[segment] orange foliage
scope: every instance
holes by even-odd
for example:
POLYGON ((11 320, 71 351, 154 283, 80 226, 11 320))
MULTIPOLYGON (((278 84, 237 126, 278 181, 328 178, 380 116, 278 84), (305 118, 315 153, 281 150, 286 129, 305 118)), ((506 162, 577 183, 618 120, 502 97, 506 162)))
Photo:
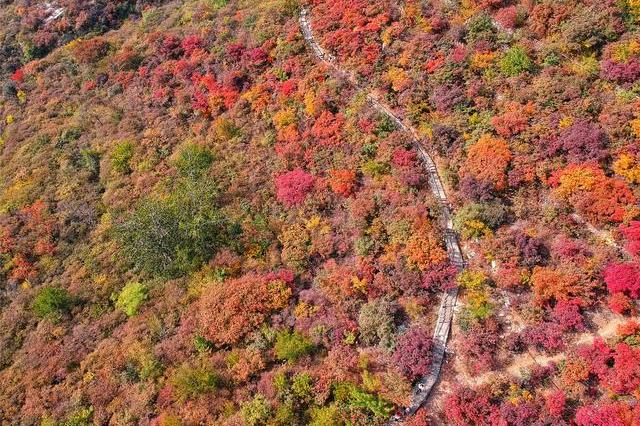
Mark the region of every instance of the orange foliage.
POLYGON ((270 314, 286 307, 293 291, 290 286, 292 279, 291 274, 271 274, 265 275, 252 272, 238 278, 227 280, 221 283, 212 283, 205 290, 199 302, 199 322, 205 337, 217 345, 231 344, 239 342, 246 334, 256 329, 267 320, 270 314))
POLYGON ((608 177, 598 165, 589 163, 585 164, 571 164, 565 168, 554 173, 549 180, 550 185, 555 188, 554 193, 557 197, 566 201, 579 211, 585 214, 592 220, 598 223, 617 222, 632 218, 639 213, 632 206, 637 202, 635 197, 626 183, 619 179, 608 177))
POLYGON ((356 172, 349 170, 332 170, 328 172, 330 176, 328 181, 332 191, 337 194, 345 197, 349 197, 354 192, 355 186, 356 172))
POLYGON ((343 125, 344 125, 345 119, 341 113, 335 114, 335 115, 328 111, 323 111, 314 124, 311 130, 311 135, 317 139, 322 145, 334 145, 338 143, 343 125))
POLYGON ((552 301, 565 301, 582 297, 587 298, 588 287, 584 284, 576 274, 569 271, 564 271, 547 267, 536 267, 533 271, 531 278, 535 303, 540 306, 552 301))
POLYGON ((523 131, 527 128, 529 118, 534 111, 534 106, 530 103, 524 106, 522 106, 516 103, 511 103, 506 112, 492 118, 492 124, 500 136, 507 138, 517 134, 523 131))
POLYGON ((424 231, 417 232, 410 236, 405 249, 405 253, 409 265, 417 268, 422 271, 426 270, 433 265, 445 262, 447 258, 447 253, 442 247, 439 240, 435 238, 431 232, 424 231))
POLYGON ((489 135, 484 135, 474 144, 468 150, 468 155, 463 167, 464 174, 469 174, 481 181, 492 184, 496 190, 501 190, 505 189, 507 185, 506 172, 512 157, 508 144, 502 139, 493 137, 489 135))

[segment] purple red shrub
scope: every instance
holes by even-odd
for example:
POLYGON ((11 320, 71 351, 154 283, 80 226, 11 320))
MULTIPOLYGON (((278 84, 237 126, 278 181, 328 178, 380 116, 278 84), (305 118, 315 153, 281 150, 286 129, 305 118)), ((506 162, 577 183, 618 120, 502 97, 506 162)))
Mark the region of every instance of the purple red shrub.
POLYGON ((276 179, 276 196, 278 200, 287 206, 293 206, 301 203, 305 198, 308 192, 313 188, 315 180, 313 176, 305 172, 301 169, 297 169, 280 175, 276 179))
POLYGON ((429 331, 421 327, 413 327, 399 338, 395 351, 392 357, 394 362, 409 379, 413 380, 420 376, 427 374, 431 366, 433 345, 433 340, 429 331))

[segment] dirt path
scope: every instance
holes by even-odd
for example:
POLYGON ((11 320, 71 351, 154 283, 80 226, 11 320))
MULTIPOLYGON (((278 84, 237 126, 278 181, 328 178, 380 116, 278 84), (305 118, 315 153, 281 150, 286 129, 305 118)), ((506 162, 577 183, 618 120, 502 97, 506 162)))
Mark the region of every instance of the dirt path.
MULTIPOLYGON (((444 239, 450 261, 461 271, 466 266, 456 233, 453 228, 452 215, 452 208, 437 170, 435 163, 420 141, 417 133, 413 127, 398 116, 377 96, 358 83, 354 74, 340 68, 335 57, 326 51, 316 42, 311 26, 307 9, 303 7, 300 16, 300 24, 304 38, 316 57, 335 72, 339 76, 347 80, 355 87, 366 93, 367 99, 375 109, 389 117, 399 128, 411 136, 413 145, 421 160, 429 182, 431 190, 441 206, 443 218, 444 239)), ((433 354, 433 362, 429 374, 419 379, 413 389, 411 404, 404 411, 405 415, 413 414, 426 402, 439 377, 445 353, 458 293, 457 288, 443 292, 433 337, 435 348, 433 354)), ((398 415, 391 422, 399 420, 398 415)))

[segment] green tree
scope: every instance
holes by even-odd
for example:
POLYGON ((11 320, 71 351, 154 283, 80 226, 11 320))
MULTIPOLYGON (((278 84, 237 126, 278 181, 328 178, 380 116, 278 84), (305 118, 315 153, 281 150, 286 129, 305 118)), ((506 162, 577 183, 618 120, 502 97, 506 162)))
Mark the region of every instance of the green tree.
POLYGON ((50 317, 58 317, 69 311, 73 304, 73 299, 69 293, 64 289, 52 287, 44 287, 36 296, 32 304, 32 310, 39 318, 50 317))
POLYGON ((124 287, 119 294, 116 300, 115 306, 122 311, 128 316, 130 317, 135 315, 140 307, 148 297, 148 289, 146 285, 138 282, 129 282, 124 287))
POLYGON ((182 179, 178 185, 166 198, 148 198, 139 203, 133 212, 126 215, 115 227, 115 237, 122 247, 123 257, 132 263, 135 268, 156 276, 175 277, 183 275, 200 267, 204 261, 208 260, 226 240, 226 222, 219 211, 217 203, 217 190, 213 184, 207 180, 182 179))
POLYGON ((183 148, 175 162, 175 165, 181 176, 193 179, 200 178, 205 171, 210 167, 214 159, 213 155, 209 149, 196 144, 189 144, 183 148))
POLYGON ((181 401, 192 399, 215 390, 219 387, 221 381, 218 375, 213 372, 208 366, 203 365, 195 367, 184 363, 174 374, 171 378, 171 383, 174 387, 177 398, 181 401))
POLYGON ((394 340, 395 329, 394 320, 394 314, 396 308, 392 302, 385 298, 378 298, 370 301, 363 305, 358 316, 358 320, 360 339, 364 345, 373 345, 378 344, 383 347, 390 348, 394 345, 394 340))
POLYGON ((126 174, 131 172, 131 159, 133 158, 134 150, 134 146, 131 141, 125 140, 116 145, 114 149, 111 154, 112 165, 115 171, 119 173, 126 174))
POLYGON ((282 331, 277 334, 275 345, 275 351, 277 359, 281 360, 285 360, 293 363, 301 357, 312 353, 314 349, 314 345, 304 336, 296 332, 282 331))
POLYGON ((500 68, 503 73, 508 76, 516 76, 524 72, 532 71, 534 64, 527 54, 523 47, 519 46, 513 46, 504 54, 499 63, 500 68))

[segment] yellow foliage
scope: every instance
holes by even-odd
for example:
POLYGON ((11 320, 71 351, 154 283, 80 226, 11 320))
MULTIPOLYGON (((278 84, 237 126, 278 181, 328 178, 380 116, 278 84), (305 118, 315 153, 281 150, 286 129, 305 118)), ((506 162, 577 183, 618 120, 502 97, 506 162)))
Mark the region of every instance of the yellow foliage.
POLYGON ((351 281, 352 285, 355 290, 365 294, 367 293, 367 289, 368 285, 366 278, 361 279, 356 276, 354 276, 351 281))
POLYGON ((459 285, 463 288, 467 290, 473 291, 482 290, 486 283, 487 277, 482 271, 478 271, 467 270, 458 275, 457 280, 459 285))
POLYGON ((270 101, 271 96, 267 89, 265 85, 261 84, 257 84, 252 87, 242 95, 242 98, 248 101, 251 105, 253 110, 257 112, 261 112, 265 110, 270 101))
POLYGON ((315 116, 317 112, 316 103, 316 97, 314 91, 310 90, 308 90, 305 94, 304 99, 305 111, 307 115, 311 117, 315 116))
POLYGON ((507 398, 512 404, 517 405, 522 402, 527 402, 533 400, 533 396, 530 391, 522 388, 518 385, 514 383, 511 383, 508 392, 508 396, 507 398))
POLYGON ((496 57, 496 52, 477 52, 472 55, 470 62, 472 68, 478 70, 482 70, 488 68, 494 64, 496 57))
POLYGON ((6 124, 12 124, 15 120, 13 115, 10 114, 6 116, 6 124))
POLYGON ((391 28, 387 28, 382 32, 381 37, 381 39, 383 46, 387 46, 391 43, 392 39, 392 32, 391 28))
POLYGON ((640 138, 640 118, 636 118, 636 119, 630 121, 630 123, 629 123, 632 129, 633 133, 635 137, 640 138))
POLYGON ((401 68, 397 67, 391 67, 386 74, 386 80, 390 83, 393 90, 399 92, 407 88, 411 84, 411 80, 406 71, 401 68))
POLYGON ((486 224, 479 220, 471 219, 464 222, 462 233, 463 238, 467 239, 472 238, 483 238, 492 235, 492 231, 486 224))
POLYGON ((585 77, 594 76, 598 74, 599 70, 599 62, 595 55, 590 55, 588 56, 583 56, 571 62, 570 67, 571 71, 576 74, 580 76, 585 77))
POLYGON ((640 55, 640 43, 636 40, 632 40, 627 42, 622 42, 616 45, 615 46, 611 53, 611 57, 617 62, 627 62, 630 58, 636 57, 640 55))
POLYGON ((318 307, 314 305, 309 304, 305 302, 299 302, 294 309, 294 316, 297 318, 308 318, 314 315, 318 311, 318 307))
POLYGON ((319 215, 315 215, 308 219, 305 223, 305 228, 314 234, 311 235, 328 235, 331 231, 331 227, 327 220, 323 221, 319 215))
POLYGON ((640 0, 627 0, 628 7, 630 12, 634 17, 636 21, 640 21, 640 0))
POLYGON ((16 95, 18 99, 20 105, 22 105, 26 103, 26 94, 23 90, 19 90, 16 95))
POLYGON ((274 310, 278 310, 283 309, 287 306, 292 294, 292 289, 284 281, 280 280, 276 280, 269 283, 268 285, 270 296, 271 303, 274 310))
POLYGON ((280 130, 296 122, 296 115, 294 110, 290 109, 282 109, 274 114, 273 119, 273 123, 276 129, 280 130))
POLYGON ((32 194, 35 187, 35 181, 31 178, 26 180, 19 180, 10 186, 6 188, 0 196, 0 213, 5 213, 11 209, 20 207, 27 203, 31 194, 32 194))
POLYGON ((568 197, 580 191, 590 191, 598 181, 599 176, 596 175, 596 171, 591 167, 581 167, 577 166, 567 170, 559 177, 559 184, 555 192, 562 197, 568 197))
POLYGON ((613 164, 613 169, 616 174, 625 178, 628 182, 633 183, 640 183, 640 161, 636 158, 629 154, 623 152, 613 164))
POLYGON ((562 118, 559 123, 559 127, 560 129, 564 129, 569 127, 573 124, 574 120, 573 117, 568 116, 562 118))
POLYGON ((315 215, 306 221, 305 225, 307 229, 312 230, 318 227, 321 223, 321 219, 319 215, 315 215))

